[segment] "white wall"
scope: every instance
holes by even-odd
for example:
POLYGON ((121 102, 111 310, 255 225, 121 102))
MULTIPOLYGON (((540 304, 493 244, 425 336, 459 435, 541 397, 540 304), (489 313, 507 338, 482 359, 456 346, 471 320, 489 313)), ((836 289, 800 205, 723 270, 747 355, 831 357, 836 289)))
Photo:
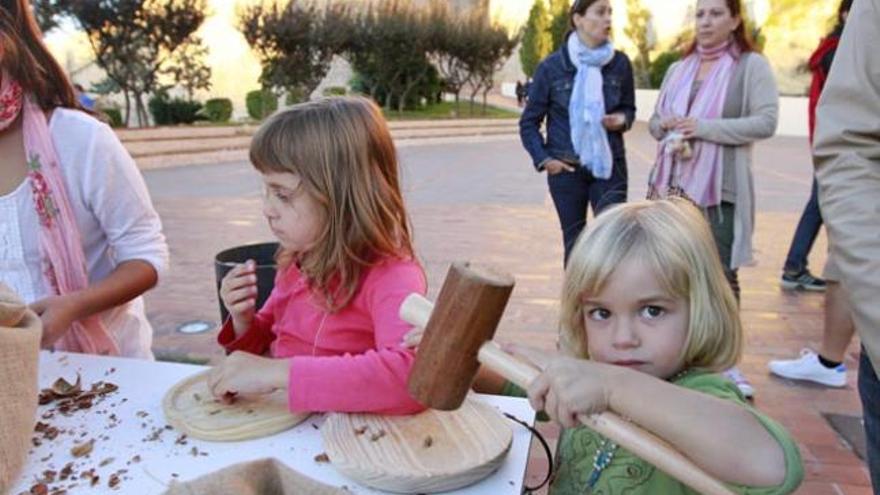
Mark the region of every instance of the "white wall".
MULTIPOLYGON (((780 97, 779 121, 776 135, 800 137, 808 137, 808 101, 806 97, 780 97)), ((636 90, 637 121, 648 121, 653 113, 658 95, 658 90, 636 90)))

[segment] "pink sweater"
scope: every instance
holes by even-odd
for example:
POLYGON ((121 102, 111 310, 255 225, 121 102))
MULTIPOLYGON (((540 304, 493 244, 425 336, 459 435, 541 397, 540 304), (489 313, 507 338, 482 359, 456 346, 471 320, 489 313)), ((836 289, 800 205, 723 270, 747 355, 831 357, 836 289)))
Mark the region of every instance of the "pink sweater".
POLYGON ((365 272, 362 284, 349 304, 335 313, 327 313, 316 301, 299 270, 293 265, 277 276, 275 287, 248 330, 236 340, 230 319, 223 327, 218 337, 219 342, 228 352, 240 350, 262 355, 268 350, 273 358, 290 358, 289 387, 289 406, 292 411, 310 411, 365 412, 387 414, 411 414, 425 409, 407 391, 406 382, 414 360, 414 352, 401 346, 402 338, 412 327, 398 317, 399 307, 406 296, 414 292, 424 295, 426 288, 425 276, 417 262, 388 259, 365 272))

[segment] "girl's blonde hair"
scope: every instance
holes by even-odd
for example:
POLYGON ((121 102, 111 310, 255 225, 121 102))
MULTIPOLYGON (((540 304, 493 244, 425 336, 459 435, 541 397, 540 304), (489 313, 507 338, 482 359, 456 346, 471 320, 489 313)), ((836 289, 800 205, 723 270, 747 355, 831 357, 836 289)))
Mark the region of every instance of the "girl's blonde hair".
MULTIPOLYGON (((314 289, 324 297, 327 308, 333 311, 345 306, 356 293, 364 270, 385 258, 414 258, 409 220, 405 210, 399 183, 397 154, 386 123, 378 107, 370 100, 360 97, 334 97, 292 106, 274 114, 257 131, 250 146, 250 161, 262 173, 294 173, 301 179, 301 187, 319 203, 324 213, 324 223, 314 247, 305 253, 297 253, 299 267, 314 289)), ((294 254, 283 250, 277 256, 282 269, 292 263, 294 254)))
POLYGON ((634 202, 617 206, 600 214, 590 228, 577 242, 568 261, 562 295, 560 325, 560 347, 565 353, 588 359, 587 341, 590 329, 585 328, 582 297, 601 293, 617 266, 629 259, 639 259, 647 265, 669 296, 683 298, 689 302, 689 326, 682 355, 684 367, 720 371, 733 366, 740 357, 743 338, 737 303, 725 277, 716 248, 706 220, 700 211, 685 199, 634 202))

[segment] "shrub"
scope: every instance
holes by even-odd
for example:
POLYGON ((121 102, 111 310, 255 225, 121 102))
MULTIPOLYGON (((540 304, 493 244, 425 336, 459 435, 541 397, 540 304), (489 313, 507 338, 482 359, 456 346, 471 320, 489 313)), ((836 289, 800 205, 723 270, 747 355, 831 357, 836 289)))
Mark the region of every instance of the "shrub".
POLYGON ((233 108, 232 101, 227 98, 214 98, 206 101, 202 112, 207 119, 212 122, 219 123, 228 122, 231 117, 233 108))
POLYGON ((680 59, 681 55, 677 50, 672 50, 661 53, 650 65, 650 74, 649 76, 651 88, 655 89, 659 89, 662 84, 663 79, 669 67, 674 63, 680 59))
POLYGON ((153 117, 155 125, 166 125, 191 124, 199 119, 199 113, 202 108, 202 104, 196 101, 190 101, 179 98, 169 98, 167 93, 161 92, 152 97, 148 103, 149 110, 153 117))
POLYGON ((271 91, 267 89, 250 91, 246 96, 246 105, 249 116, 253 119, 257 120, 261 120, 275 112, 278 107, 278 97, 271 91))
POLYGON ((323 96, 343 96, 347 94, 347 88, 339 86, 332 86, 324 88, 323 92, 323 96))
POLYGON ((285 104, 289 106, 303 102, 308 100, 308 96, 304 94, 304 90, 300 88, 288 88, 285 100, 285 104))
POLYGON ((106 118, 109 125, 114 128, 119 128, 124 126, 124 123, 121 110, 115 107, 99 108, 98 110, 99 114, 103 114, 106 118))

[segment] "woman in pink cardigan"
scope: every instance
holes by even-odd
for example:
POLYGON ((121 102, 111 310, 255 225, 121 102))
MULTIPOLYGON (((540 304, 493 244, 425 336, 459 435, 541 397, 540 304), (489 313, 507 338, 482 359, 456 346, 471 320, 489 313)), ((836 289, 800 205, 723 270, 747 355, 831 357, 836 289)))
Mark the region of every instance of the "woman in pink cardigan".
POLYGON ((254 136, 250 153, 251 162, 261 174, 265 187, 263 212, 280 244, 277 283, 264 307, 255 314, 256 278, 252 260, 231 270, 221 283, 221 297, 231 316, 219 334, 219 342, 232 354, 213 371, 209 383, 215 396, 265 394, 283 388, 288 390, 289 406, 292 411, 329 411, 410 414, 424 409, 409 394, 405 385, 415 357, 412 351, 401 346, 403 335, 412 328, 398 317, 399 306, 409 293, 425 293, 424 274, 413 253, 409 226, 399 187, 397 158, 390 134, 377 106, 364 98, 334 98, 295 106, 271 117, 254 136))

